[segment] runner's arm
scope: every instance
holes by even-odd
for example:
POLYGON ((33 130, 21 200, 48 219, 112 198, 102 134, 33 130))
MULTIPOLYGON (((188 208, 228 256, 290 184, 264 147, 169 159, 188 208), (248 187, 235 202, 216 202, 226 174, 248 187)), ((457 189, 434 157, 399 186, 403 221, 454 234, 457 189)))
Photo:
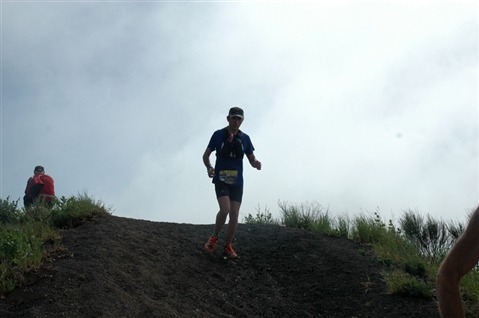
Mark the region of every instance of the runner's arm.
POLYGON ((464 313, 461 296, 459 288, 459 283, 462 277, 468 273, 479 261, 479 207, 473 214, 465 231, 457 241, 444 260, 439 270, 437 280, 437 295, 441 317, 464 317, 464 313))
POLYGON ((207 147, 204 153, 202 158, 204 164, 207 169, 208 175, 210 177, 214 177, 214 169, 209 169, 212 168, 214 167, 212 166, 209 158, 212 152, 212 150, 211 149, 207 147))
POLYGON ((254 154, 253 153, 251 154, 247 154, 247 157, 249 161, 252 166, 253 167, 259 170, 261 170, 262 165, 260 161, 256 159, 254 154))

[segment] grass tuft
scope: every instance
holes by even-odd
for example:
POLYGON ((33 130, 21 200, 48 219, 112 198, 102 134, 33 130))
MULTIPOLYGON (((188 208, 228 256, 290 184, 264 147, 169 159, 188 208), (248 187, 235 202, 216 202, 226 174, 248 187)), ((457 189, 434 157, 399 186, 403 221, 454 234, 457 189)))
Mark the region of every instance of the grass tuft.
POLYGON ((409 296, 417 298, 431 299, 434 294, 430 284, 411 275, 400 270, 396 270, 391 272, 383 272, 383 276, 389 289, 389 294, 395 294, 409 296))
POLYGON ((305 203, 298 206, 287 202, 283 202, 279 201, 278 204, 280 208, 282 216, 280 222, 286 226, 310 230, 314 230, 323 233, 330 233, 332 229, 331 219, 329 215, 329 210, 324 208, 319 204, 315 202, 311 203, 305 203))
POLYGON ((245 222, 249 224, 277 224, 277 220, 273 219, 272 215, 267 207, 266 206, 264 212, 262 212, 260 207, 259 204, 256 210, 257 212, 255 216, 248 214, 245 218, 245 222))

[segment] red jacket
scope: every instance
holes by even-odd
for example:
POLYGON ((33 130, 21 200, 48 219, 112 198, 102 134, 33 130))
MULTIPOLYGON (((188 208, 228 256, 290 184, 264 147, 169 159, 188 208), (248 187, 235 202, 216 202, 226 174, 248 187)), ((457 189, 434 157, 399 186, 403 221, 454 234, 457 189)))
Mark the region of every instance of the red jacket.
POLYGON ((42 190, 40 192, 39 197, 41 197, 45 199, 46 200, 52 200, 55 196, 54 185, 54 181, 52 177, 46 174, 42 174, 44 175, 40 175, 40 179, 42 180, 43 186, 42 190))
POLYGON ((54 181, 52 177, 46 174, 37 174, 32 177, 28 180, 27 185, 26 194, 30 196, 30 189, 33 185, 38 184, 42 186, 42 188, 38 196, 48 201, 52 200, 55 196, 54 185, 54 181))

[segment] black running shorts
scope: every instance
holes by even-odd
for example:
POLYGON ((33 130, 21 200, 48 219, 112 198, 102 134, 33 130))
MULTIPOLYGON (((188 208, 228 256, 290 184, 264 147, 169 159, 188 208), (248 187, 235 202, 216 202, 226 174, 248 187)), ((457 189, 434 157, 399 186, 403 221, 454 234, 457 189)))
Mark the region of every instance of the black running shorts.
POLYGON ((241 203, 242 201, 243 190, 243 186, 231 186, 224 183, 224 182, 219 181, 215 183, 215 190, 217 198, 221 197, 222 196, 229 196, 231 202, 232 201, 236 201, 241 203))

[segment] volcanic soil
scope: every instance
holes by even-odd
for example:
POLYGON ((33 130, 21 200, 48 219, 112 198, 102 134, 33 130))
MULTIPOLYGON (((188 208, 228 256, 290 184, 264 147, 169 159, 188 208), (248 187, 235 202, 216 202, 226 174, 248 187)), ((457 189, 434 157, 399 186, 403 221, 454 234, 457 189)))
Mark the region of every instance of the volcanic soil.
POLYGON ((25 283, 0 300, 0 317, 113 317, 373 317, 439 317, 436 301, 387 294, 386 286, 380 273, 384 268, 368 247, 344 238, 334 238, 304 230, 273 225, 240 224, 237 231, 235 248, 240 257, 234 260, 223 258, 221 245, 211 254, 204 251, 203 246, 211 233, 214 225, 200 225, 154 222, 107 215, 95 218, 74 229, 62 232, 62 249, 56 252, 38 269, 29 273, 25 283))

